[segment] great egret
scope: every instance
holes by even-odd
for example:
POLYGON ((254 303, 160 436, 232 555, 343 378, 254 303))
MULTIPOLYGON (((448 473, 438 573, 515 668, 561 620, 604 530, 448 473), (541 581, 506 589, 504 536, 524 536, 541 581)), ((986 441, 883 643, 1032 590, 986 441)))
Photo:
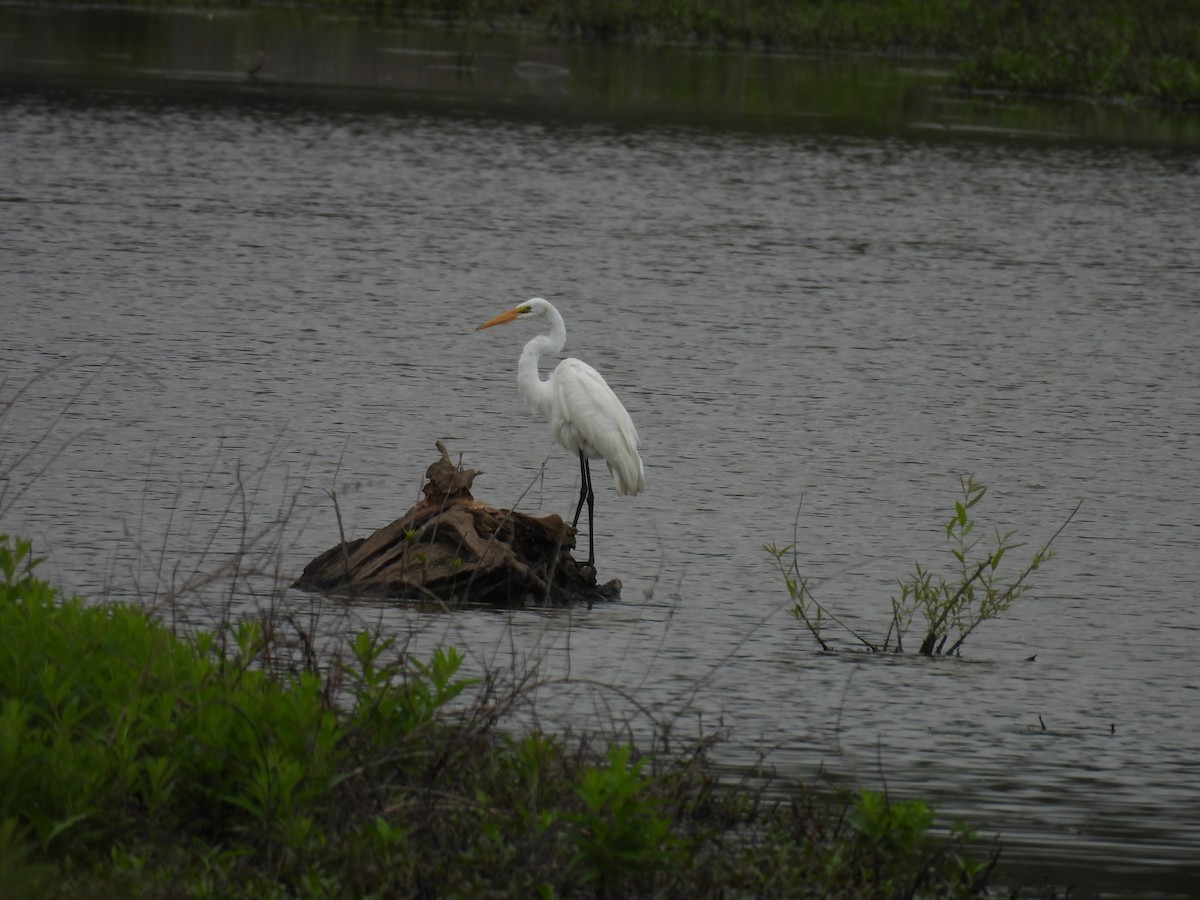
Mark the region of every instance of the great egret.
POLYGON ((539 358, 544 353, 557 353, 563 348, 566 338, 565 322, 557 309, 543 298, 533 298, 518 306, 498 315, 478 327, 476 331, 528 317, 539 317, 547 323, 550 332, 537 335, 525 345, 518 366, 518 389, 529 407, 546 419, 557 442, 580 459, 582 484, 573 524, 576 529, 584 501, 588 507, 589 549, 588 566, 594 565, 593 519, 594 497, 588 459, 604 459, 620 495, 637 494, 644 490, 644 468, 637 449, 639 438, 630 416, 614 392, 594 368, 575 358, 563 359, 545 381, 539 375, 539 358))

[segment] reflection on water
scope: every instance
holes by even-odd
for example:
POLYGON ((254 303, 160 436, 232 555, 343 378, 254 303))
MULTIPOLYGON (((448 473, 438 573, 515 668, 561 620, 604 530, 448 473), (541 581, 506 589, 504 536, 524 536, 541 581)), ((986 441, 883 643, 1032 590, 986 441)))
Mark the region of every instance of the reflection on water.
POLYGON ((1200 118, 1103 103, 1052 104, 988 95, 972 98, 943 88, 950 69, 942 63, 914 60, 905 65, 865 58, 855 60, 667 47, 614 48, 554 43, 535 33, 501 34, 488 26, 447 30, 440 22, 405 30, 358 17, 314 16, 302 11, 275 8, 205 12, 94 8, 81 10, 1 8, 0 13, 0 82, 45 84, 77 79, 123 91, 192 93, 222 86, 226 100, 301 97, 303 103, 393 109, 424 101, 439 107, 635 122, 693 122, 769 130, 854 129, 876 134, 911 128, 946 135, 1006 135, 1057 141, 1074 138, 1200 146, 1200 118))
MULTIPOLYGON (((1094 889, 1186 895, 1195 881, 1200 807, 1197 616, 1194 608, 1200 315, 1194 187, 1200 160, 1189 146, 954 136, 925 126, 927 112, 893 128, 840 127, 837 115, 763 130, 549 112, 541 100, 439 107, 424 97, 360 104, 362 93, 264 95, 257 86, 156 97, 145 79, 137 90, 12 87, 0 98, 2 398, 32 377, 0 433, 0 464, 27 494, 4 510, 3 529, 33 535, 57 577, 89 596, 151 594, 211 571, 253 538, 263 567, 289 575, 338 538, 327 490, 336 488, 347 532, 361 535, 411 506, 438 437, 480 470, 480 497, 541 512, 572 509, 577 469, 517 398, 514 366, 526 334, 476 335, 473 326, 503 304, 544 293, 565 313, 569 351, 599 366, 626 403, 646 440, 647 494, 619 499, 605 482, 597 498, 601 576, 625 582, 624 602, 584 611, 435 615, 407 608, 343 607, 288 593, 281 601, 338 629, 378 621, 422 646, 445 640, 469 650, 474 666, 527 664, 624 688, 683 733, 728 726, 721 765, 767 764, 785 778, 850 778, 921 796, 1006 842, 1006 859, 1094 889), (1084 500, 1030 600, 970 638, 961 661, 820 654, 792 620, 761 544, 796 540, 815 593, 857 628, 879 636, 896 582, 915 559, 937 563, 944 519, 963 471, 991 484, 984 519, 1040 543, 1084 500)), ((543 721, 580 723, 633 715, 616 692, 545 690, 537 698, 543 721)), ((589 78, 580 49, 515 72, 548 93, 589 78)), ((195 595, 252 609, 271 589, 248 577, 230 594, 195 595)), ((281 67, 272 45, 242 41, 245 61, 264 45, 270 73, 281 67)), ((728 59, 690 77, 721 82, 728 59)))

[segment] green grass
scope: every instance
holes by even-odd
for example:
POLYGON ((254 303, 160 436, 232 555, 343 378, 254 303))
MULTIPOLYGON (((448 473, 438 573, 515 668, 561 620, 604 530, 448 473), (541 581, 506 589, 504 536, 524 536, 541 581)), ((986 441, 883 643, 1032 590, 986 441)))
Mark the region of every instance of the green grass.
POLYGON ((626 744, 503 728, 521 694, 460 675, 461 654, 442 647, 426 660, 414 659, 387 639, 362 633, 318 670, 272 674, 263 664, 281 653, 258 625, 229 623, 229 641, 208 633, 181 637, 130 605, 93 606, 62 595, 37 576, 30 542, 0 536, 0 877, 7 898, 167 897, 716 897, 720 896, 843 897, 973 896, 983 888, 995 857, 969 858, 966 832, 935 835, 933 812, 920 800, 895 801, 871 790, 830 795, 795 786, 782 800, 768 801, 752 786, 721 783, 707 769, 704 743, 681 752, 650 754, 626 744))

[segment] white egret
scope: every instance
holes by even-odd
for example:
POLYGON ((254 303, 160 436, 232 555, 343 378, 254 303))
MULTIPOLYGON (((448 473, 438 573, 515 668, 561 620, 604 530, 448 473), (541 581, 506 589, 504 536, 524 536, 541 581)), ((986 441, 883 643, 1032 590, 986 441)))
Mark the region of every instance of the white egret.
POLYGON ((588 566, 594 565, 593 518, 594 496, 588 459, 604 459, 620 495, 637 494, 644 490, 644 468, 638 452, 639 437, 629 414, 601 375, 589 365, 575 358, 563 359, 545 381, 539 375, 539 358, 544 353, 557 353, 563 348, 566 338, 565 322, 557 309, 543 298, 533 298, 518 306, 498 315, 478 327, 476 331, 528 317, 544 319, 550 330, 535 337, 526 344, 518 364, 518 388, 527 405, 547 420, 557 443, 580 458, 582 485, 573 523, 576 529, 584 501, 588 507, 589 549, 588 566))

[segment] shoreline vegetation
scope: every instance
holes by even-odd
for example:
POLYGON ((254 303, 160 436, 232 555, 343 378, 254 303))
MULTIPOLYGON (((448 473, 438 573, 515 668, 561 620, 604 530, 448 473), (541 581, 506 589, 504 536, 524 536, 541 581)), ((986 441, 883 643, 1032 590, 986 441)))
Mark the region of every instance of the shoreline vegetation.
POLYGON ((38 577, 30 541, 0 535, 0 880, 6 900, 134 896, 142 898, 573 897, 976 897, 984 894, 1001 851, 960 826, 940 830, 927 803, 864 789, 821 791, 800 784, 769 798, 760 783, 719 781, 706 763, 713 736, 683 741, 657 719, 653 747, 634 747, 622 722, 605 734, 553 734, 519 723, 536 717, 536 692, 569 687, 516 667, 468 678, 459 672, 465 656, 450 646, 419 659, 392 636, 362 631, 333 653, 319 651, 316 630, 275 608, 262 609, 257 620, 224 622, 214 630, 180 634, 136 605, 83 603, 38 577))
MULTIPOLYGON (((438 898, 838 898, 842 900, 1061 896, 1058 885, 1022 882, 1019 862, 1000 872, 1001 844, 963 823, 946 823, 925 800, 839 781, 808 783, 775 778, 767 754, 738 774, 713 756, 726 730, 700 727, 681 710, 647 708, 633 693, 583 675, 548 675, 542 659, 521 654, 484 661, 469 647, 417 647, 416 634, 323 619, 334 600, 297 610, 275 537, 247 537, 228 560, 136 603, 86 600, 67 595, 40 575, 32 541, 0 531, 0 894, 6 900, 82 900, 86 898, 438 898), (612 718, 583 729, 543 725, 542 697, 583 692, 612 718), (212 615, 202 629, 186 625, 196 590, 212 615), (248 609, 244 587, 252 576, 258 586, 248 609)), ((972 513, 986 489, 966 476, 945 532, 959 566, 961 589, 926 578, 920 603, 935 638, 953 621, 963 637, 1020 593, 1027 575, 1050 554, 1048 541, 1016 576, 991 577, 1012 541, 975 539, 972 513)), ((39 463, 26 452, 0 467, 0 521, 58 455, 39 463)), ((780 566, 812 634, 823 644, 802 577, 780 566)), ((893 606, 897 647, 913 613, 893 606)), ((41 447, 60 421, 54 419, 34 443, 41 447)), ((0 404, 0 425, 16 401, 0 404)))
MULTIPOLYGON (((1137 103, 1180 109, 1200 109, 1200 0, 758 0, 432 0, 313 0, 288 8, 371 16, 387 22, 436 24, 450 30, 535 31, 553 39, 601 43, 667 43, 766 51, 936 58, 953 62, 952 85, 962 90, 1025 94, 1137 103)), ((182 0, 137 0, 130 4, 161 8, 238 8, 279 6, 271 3, 182 0)))
MULTIPOLYGON (((697 729, 684 711, 648 709, 633 693, 586 676, 548 675, 537 656, 483 661, 467 646, 418 647, 384 625, 331 627, 322 617, 332 600, 297 611, 275 539, 250 538, 214 571, 136 602, 90 602, 65 594, 41 576, 31 540, 0 532, 0 894, 6 900, 77 900, 103 897, 174 898, 561 897, 600 898, 974 898, 1001 892, 1013 899, 1062 896, 1053 884, 1022 885, 1015 864, 999 877, 1000 844, 961 823, 944 823, 925 800, 843 782, 807 783, 774 778, 767 754, 737 775, 712 757, 724 729, 697 729), (627 710, 585 730, 543 727, 539 696, 581 691, 599 708, 627 710), (211 626, 189 628, 189 595, 204 590, 211 626), (246 578, 268 578, 255 591, 252 609, 244 601, 246 578)), ((1016 574, 997 575, 1001 557, 1017 546, 1010 535, 975 537, 974 511, 987 489, 966 475, 945 530, 958 573, 939 580, 918 567, 914 591, 892 605, 895 652, 918 615, 928 621, 926 645, 959 631, 954 647, 1022 594, 1027 577, 1049 556, 1052 536, 1016 574)), ((0 521, 58 454, 39 468, 26 453, 0 469, 0 521)), ((800 619, 824 649, 820 612, 798 568, 787 569, 784 550, 772 549, 800 619)), ((14 401, 0 405, 0 425, 14 401)), ((453 488, 462 472, 444 473, 453 488)), ((40 446, 59 422, 41 431, 40 446)))

